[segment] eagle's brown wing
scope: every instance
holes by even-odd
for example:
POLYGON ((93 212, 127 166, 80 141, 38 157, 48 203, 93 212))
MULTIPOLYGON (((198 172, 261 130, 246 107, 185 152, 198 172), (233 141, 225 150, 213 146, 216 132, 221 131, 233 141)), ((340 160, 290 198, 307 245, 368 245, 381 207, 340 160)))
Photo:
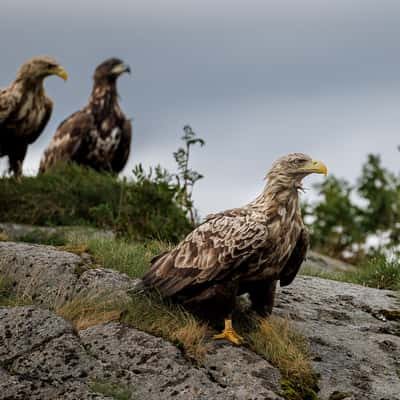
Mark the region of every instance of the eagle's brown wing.
POLYGON ((8 88, 4 89, 0 89, 0 124, 7 119, 9 115, 13 112, 18 103, 19 99, 19 97, 17 93, 8 88))
POLYGON ((43 156, 40 163, 40 173, 44 172, 59 162, 66 162, 72 160, 79 150, 85 137, 94 128, 94 120, 92 115, 81 110, 73 114, 61 123, 43 156))
POLYGON ((250 215, 231 215, 218 214, 208 220, 198 227, 191 233, 173 250, 155 259, 150 270, 143 279, 146 286, 158 289, 163 296, 171 296, 191 286, 201 284, 211 280, 219 280, 227 275, 266 245, 268 238, 268 233, 266 225, 256 220, 250 215))
POLYGON ((130 151, 132 131, 132 126, 130 120, 125 120, 121 132, 121 138, 117 149, 116 150, 111 163, 112 171, 119 173, 124 167, 128 159, 130 151))
POLYGON ((27 137, 29 145, 36 141, 45 128, 47 124, 51 117, 53 108, 53 103, 51 99, 47 97, 46 96, 44 105, 45 109, 45 113, 42 119, 38 128, 34 131, 27 137))
POLYGON ((305 260, 309 244, 309 234, 307 229, 303 227, 303 229, 289 259, 280 274, 280 286, 286 286, 291 284, 298 272, 303 261, 305 260))

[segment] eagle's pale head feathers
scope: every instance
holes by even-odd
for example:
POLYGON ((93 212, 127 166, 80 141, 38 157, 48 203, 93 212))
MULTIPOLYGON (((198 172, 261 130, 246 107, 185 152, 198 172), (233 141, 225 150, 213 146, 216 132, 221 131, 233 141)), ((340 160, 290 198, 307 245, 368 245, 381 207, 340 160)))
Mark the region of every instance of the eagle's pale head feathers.
POLYGON ((47 56, 42 56, 36 57, 30 59, 21 66, 19 70, 17 75, 17 79, 22 80, 30 81, 32 82, 36 81, 40 82, 45 78, 49 76, 54 75, 58 76, 64 80, 68 80, 68 75, 66 71, 54 58, 47 56))
POLYGON ((273 163, 272 167, 267 176, 271 174, 276 175, 285 175, 290 176, 295 178, 299 176, 303 177, 312 173, 327 174, 327 167, 323 162, 314 160, 309 156, 305 154, 301 153, 291 153, 287 155, 280 158, 273 163))

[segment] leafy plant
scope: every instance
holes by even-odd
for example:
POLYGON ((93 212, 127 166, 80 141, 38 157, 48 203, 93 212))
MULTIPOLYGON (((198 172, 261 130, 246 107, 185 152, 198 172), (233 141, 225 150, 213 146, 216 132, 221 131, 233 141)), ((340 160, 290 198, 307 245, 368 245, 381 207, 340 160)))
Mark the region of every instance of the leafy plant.
POLYGON ((359 263, 364 257, 387 251, 393 252, 400 243, 400 178, 382 166, 380 156, 370 154, 362 167, 361 173, 355 185, 351 185, 348 181, 331 176, 321 184, 315 185, 320 198, 314 203, 303 204, 303 212, 311 233, 311 244, 313 248, 331 256, 355 263, 359 263))
POLYGON ((198 218, 195 208, 194 208, 192 196, 194 184, 199 180, 203 178, 203 175, 189 168, 189 163, 191 147, 197 145, 204 146, 206 142, 202 139, 197 137, 196 134, 189 125, 183 127, 184 133, 182 139, 184 142, 184 147, 180 147, 177 151, 173 153, 176 162, 178 166, 178 172, 175 176, 177 181, 178 192, 177 201, 189 215, 190 220, 193 225, 197 222, 198 218))

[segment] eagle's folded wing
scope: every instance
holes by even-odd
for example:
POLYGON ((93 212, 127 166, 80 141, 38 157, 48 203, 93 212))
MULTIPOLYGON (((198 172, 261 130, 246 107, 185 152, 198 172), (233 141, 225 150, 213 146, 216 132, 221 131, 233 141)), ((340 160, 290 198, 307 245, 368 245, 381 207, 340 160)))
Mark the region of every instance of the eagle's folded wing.
POLYGON ((72 160, 81 147, 83 139, 90 133, 94 126, 94 121, 92 115, 79 110, 61 123, 57 130, 57 131, 45 152, 40 163, 40 172, 43 172, 60 162, 72 160))
POLYGON ((36 141, 45 128, 47 124, 51 117, 53 108, 53 102, 50 98, 46 97, 44 105, 45 107, 45 112, 40 124, 36 130, 31 133, 27 139, 28 139, 28 143, 31 144, 36 141))
POLYGON ((132 125, 130 120, 125 120, 121 132, 121 139, 117 149, 113 157, 112 163, 112 170, 116 172, 120 172, 125 166, 129 156, 131 143, 132 129, 132 125))
POLYGON ((297 241, 296 245, 291 254, 289 260, 288 260, 280 274, 280 286, 286 286, 292 283, 300 268, 302 264, 306 257, 307 252, 309 245, 309 234, 307 228, 304 227, 297 241))
POLYGON ((265 246, 268 234, 266 225, 253 219, 250 215, 231 215, 218 214, 213 218, 209 219, 197 228, 180 243, 177 248, 155 259, 150 270, 144 277, 144 284, 157 288, 163 296, 171 296, 190 286, 221 279, 232 271, 265 246))
POLYGON ((3 89, 1 90, 0 91, 0 123, 1 123, 6 120, 9 116, 14 110, 17 105, 18 101, 18 97, 16 93, 15 93, 9 89, 3 89))

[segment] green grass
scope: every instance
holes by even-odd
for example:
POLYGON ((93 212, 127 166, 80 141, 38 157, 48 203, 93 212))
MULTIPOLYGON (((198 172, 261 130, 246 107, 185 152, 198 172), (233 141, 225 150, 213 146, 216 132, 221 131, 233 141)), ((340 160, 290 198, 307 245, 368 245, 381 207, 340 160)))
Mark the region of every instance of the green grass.
POLYGON ((162 252, 167 250, 170 247, 166 243, 156 240, 141 242, 131 242, 124 239, 87 238, 78 235, 68 238, 68 244, 75 245, 83 245, 87 246, 88 252, 93 256, 94 262, 99 264, 104 268, 113 269, 126 274, 133 278, 141 277, 149 268, 151 259, 162 252))
POLYGON ((90 383, 89 385, 90 391, 101 394, 107 397, 111 397, 115 400, 132 400, 132 391, 124 385, 117 383, 109 381, 101 381, 97 380, 90 383))
POLYGON ((147 179, 137 182, 130 180, 120 180, 109 174, 101 174, 89 169, 73 165, 61 165, 47 173, 34 177, 23 177, 20 182, 12 178, 0 178, 0 221, 45 226, 64 226, 81 225, 113 230, 119 235, 138 240, 149 239, 159 239, 175 242, 190 230, 191 226, 183 211, 175 201, 176 194, 167 182, 161 181, 155 182, 147 179))
POLYGON ((383 256, 379 256, 368 260, 366 260, 358 266, 356 271, 330 273, 322 272, 316 272, 305 269, 301 273, 305 275, 321 277, 322 278, 358 284, 369 287, 381 289, 400 291, 400 262, 393 260, 389 260, 383 256))

